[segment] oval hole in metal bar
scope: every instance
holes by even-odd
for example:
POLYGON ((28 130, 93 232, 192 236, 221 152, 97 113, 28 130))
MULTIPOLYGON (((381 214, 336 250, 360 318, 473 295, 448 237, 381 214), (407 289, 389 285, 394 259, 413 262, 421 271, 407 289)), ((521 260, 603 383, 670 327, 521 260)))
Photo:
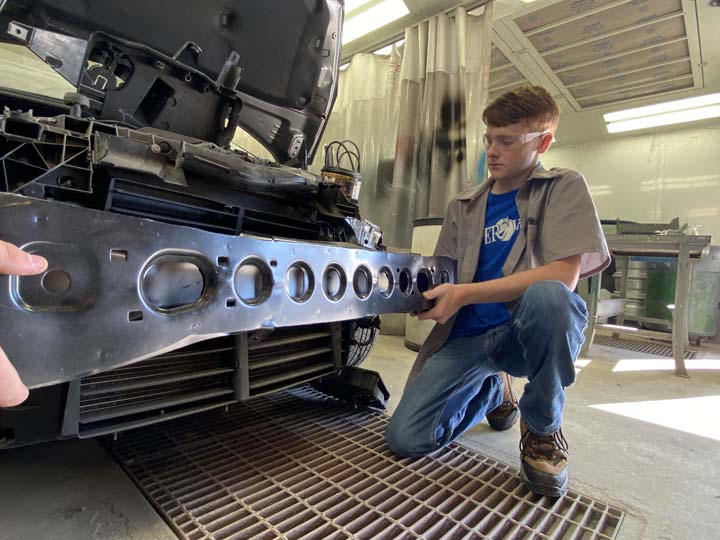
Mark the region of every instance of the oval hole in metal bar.
POLYGON ((192 262, 180 260, 174 260, 167 258, 150 265, 144 273, 142 284, 143 293, 147 302, 152 308, 163 311, 170 311, 189 307, 199 302, 202 298, 206 288, 205 278, 198 265, 192 262))
POLYGON ((394 289, 394 279, 393 274, 391 269, 387 267, 382 267, 378 273, 377 286, 378 290, 381 295, 386 298, 390 297, 394 289))
POLYGON ((416 280, 417 290, 421 293, 425 292, 432 288, 433 284, 433 279, 431 274, 429 270, 425 268, 419 270, 416 280))
POLYGON ((402 293, 407 296, 411 296, 413 287, 411 271, 406 268, 400 272, 399 281, 399 286, 402 293))
POLYGON ((261 304, 267 300, 271 295, 274 282, 271 269, 264 260, 257 257, 250 257, 242 262, 239 266, 236 272, 234 282, 236 294, 244 304, 253 306, 261 304))
POLYGON ((347 279, 344 269, 337 264, 333 263, 327 267, 323 274, 323 290, 327 298, 332 301, 338 301, 344 296, 347 286, 347 279))
POLYGON ((449 273, 445 270, 443 270, 440 275, 440 282, 441 284, 445 284, 449 283, 450 279, 449 273))
POLYGON ((314 291, 315 285, 315 280, 314 275, 310 267, 305 262, 295 262, 289 268, 286 275, 285 285, 288 296, 293 300, 299 303, 303 303, 310 299, 314 291))
POLYGON ((359 299, 363 300, 369 297, 372 291, 372 275, 369 269, 365 266, 359 266, 356 270, 353 277, 353 288, 356 295, 359 299))

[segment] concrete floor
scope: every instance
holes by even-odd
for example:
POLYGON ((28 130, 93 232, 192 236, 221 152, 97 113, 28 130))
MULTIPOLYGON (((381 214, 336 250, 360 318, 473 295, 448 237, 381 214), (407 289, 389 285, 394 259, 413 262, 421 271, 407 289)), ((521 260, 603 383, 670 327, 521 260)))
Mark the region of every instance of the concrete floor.
MULTIPOLYGON (((672 375, 671 362, 660 362, 647 355, 594 346, 588 359, 578 361, 578 381, 570 390, 563 429, 571 448, 571 488, 623 508, 628 513, 618 538, 658 540, 717 540, 720 521, 720 347, 707 347, 702 356, 718 360, 688 362, 691 377, 683 380, 672 375)), ((106 452, 95 441, 67 441, 0 452, 0 540, 32 539, 167 540, 176 538, 106 452)), ((380 371, 391 393, 390 410, 395 408, 415 354, 404 347, 402 338, 381 335, 364 367, 380 371)), ((494 432, 483 422, 468 432, 460 442, 498 460, 517 466, 519 431, 494 432)), ((517 380, 516 389, 521 392, 523 381, 517 380)))
POLYGON ((176 536, 143 497, 132 482, 99 444, 93 440, 69 440, 0 452, 0 540, 177 540, 176 536))

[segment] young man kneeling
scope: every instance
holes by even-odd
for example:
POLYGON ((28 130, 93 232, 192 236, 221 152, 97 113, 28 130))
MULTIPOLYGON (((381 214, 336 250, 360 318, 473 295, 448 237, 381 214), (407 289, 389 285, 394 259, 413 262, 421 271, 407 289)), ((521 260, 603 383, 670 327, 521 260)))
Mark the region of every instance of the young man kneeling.
POLYGON ((521 476, 526 487, 535 493, 559 497, 567 491, 568 447, 561 430, 566 388, 575 382, 574 362, 582 344, 588 314, 583 300, 573 292, 579 279, 603 270, 611 261, 601 226, 584 177, 569 169, 543 169, 539 157, 549 149, 559 120, 559 110, 552 96, 543 87, 525 86, 500 96, 485 109, 483 117, 487 130, 484 137, 490 180, 453 198, 448 207, 434 255, 458 259, 458 284, 443 284, 425 293, 426 298, 435 300, 434 308, 418 316, 438 322, 420 351, 399 404, 387 428, 386 439, 392 451, 400 456, 421 456, 446 445, 487 416, 492 427, 508 430, 518 418, 518 407, 505 374, 529 378, 518 406, 521 419, 521 476))

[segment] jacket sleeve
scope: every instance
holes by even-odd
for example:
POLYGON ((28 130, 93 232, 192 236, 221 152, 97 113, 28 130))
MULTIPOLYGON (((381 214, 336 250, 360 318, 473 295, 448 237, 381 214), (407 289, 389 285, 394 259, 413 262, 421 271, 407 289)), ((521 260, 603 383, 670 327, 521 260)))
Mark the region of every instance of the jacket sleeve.
POLYGON ((542 223, 541 239, 543 264, 576 255, 581 255, 581 263, 580 278, 585 278, 601 271, 610 264, 610 255, 600 221, 585 178, 575 171, 569 171, 560 180, 555 182, 547 202, 542 223))
POLYGON ((434 256, 441 256, 453 258, 457 258, 457 201, 453 200, 449 204, 446 210, 442 227, 435 247, 434 256))

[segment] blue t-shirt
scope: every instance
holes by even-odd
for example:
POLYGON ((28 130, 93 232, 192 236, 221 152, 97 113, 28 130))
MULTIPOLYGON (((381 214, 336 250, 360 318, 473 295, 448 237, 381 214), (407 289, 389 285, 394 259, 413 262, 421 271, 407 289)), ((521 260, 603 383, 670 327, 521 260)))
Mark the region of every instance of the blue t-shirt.
MULTIPOLYGON (((516 203, 516 196, 518 189, 498 196, 489 192, 486 211, 486 219, 483 242, 480 250, 478 265, 473 282, 481 282, 496 279, 502 277, 502 268, 511 250, 520 228, 520 219, 516 203)), ((485 303, 465 306, 459 311, 450 334, 450 338, 471 336, 478 335, 486 331, 509 321, 509 314, 506 303, 485 303)))

